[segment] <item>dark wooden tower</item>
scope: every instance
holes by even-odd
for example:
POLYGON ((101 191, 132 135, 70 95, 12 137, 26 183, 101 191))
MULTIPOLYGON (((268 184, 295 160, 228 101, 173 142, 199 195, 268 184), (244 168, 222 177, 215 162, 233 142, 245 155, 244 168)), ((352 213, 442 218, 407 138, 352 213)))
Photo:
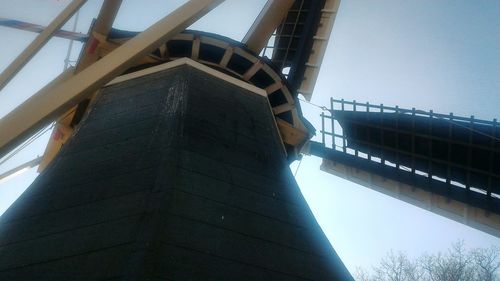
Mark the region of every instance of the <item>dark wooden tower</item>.
POLYGON ((101 90, 75 134, 49 166, 1 218, 0 231, 0 280, 351 280, 349 273, 333 250, 315 220, 290 173, 284 147, 271 108, 264 91, 190 60, 165 64, 151 72, 149 68, 132 74, 101 90))
MULTIPOLYGON (((297 97, 299 92, 310 98, 326 44, 316 39, 323 33, 329 34, 333 23, 332 8, 338 8, 338 1, 269 1, 242 43, 217 35, 194 31, 182 31, 191 23, 222 1, 212 0, 192 0, 142 33, 110 29, 121 1, 106 1, 88 36, 77 38, 86 42, 76 69, 69 70, 0 122, 0 157, 27 136, 54 118, 60 116, 40 167, 41 174, 0 219, 0 280, 349 280, 353 280, 321 230, 300 192, 288 166, 315 131, 302 116, 297 97), (275 48, 270 58, 258 55, 268 47, 275 48), (17 128, 11 126, 19 117, 24 121, 17 128), (274 46, 267 46, 270 36, 275 36, 274 46), (283 72, 289 67, 288 78, 283 72)), ((75 0, 40 36, 57 35, 58 26, 86 1, 75 0)), ((2 87, 22 62, 0 77, 2 87)), ((38 47, 36 41, 29 52, 34 52, 38 47)))

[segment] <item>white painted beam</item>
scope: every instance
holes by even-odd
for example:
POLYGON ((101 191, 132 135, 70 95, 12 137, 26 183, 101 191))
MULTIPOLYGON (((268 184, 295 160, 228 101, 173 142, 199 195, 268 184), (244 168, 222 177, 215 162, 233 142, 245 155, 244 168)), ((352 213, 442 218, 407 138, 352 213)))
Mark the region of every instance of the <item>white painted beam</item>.
POLYGON ((11 64, 4 70, 0 76, 0 89, 1 91, 4 87, 21 69, 48 41, 64 24, 87 0, 73 0, 45 29, 41 32, 11 64))
POLYGON ((189 26, 216 6, 223 2, 223 0, 191 0, 144 31, 122 45, 100 60, 65 81, 58 83, 49 91, 43 89, 0 120, 0 157, 18 144, 31 133, 43 126, 113 79, 169 39, 189 26))
POLYGON ((242 43, 246 44, 249 49, 258 54, 263 50, 273 33, 283 20, 294 3, 294 0, 268 0, 242 41, 242 43))
MULTIPOLYGON (((114 21, 123 0, 105 0, 102 5, 98 16, 89 34, 90 34, 89 39, 85 45, 75 70, 74 73, 78 73, 99 59, 99 49, 102 45, 107 44, 106 40, 111 29, 114 21)), ((69 139, 70 134, 68 131, 65 138, 60 138, 56 139, 50 138, 44 153, 43 159, 38 167, 38 171, 41 172, 52 160, 57 154, 64 143, 69 139)), ((62 127, 72 131, 70 125, 76 111, 76 105, 69 112, 65 112, 58 120, 54 130, 60 130, 62 127)))
POLYGON ((39 157, 24 163, 12 169, 1 174, 0 175, 0 183, 2 183, 18 175, 19 175, 25 171, 38 165, 40 162, 42 158, 40 155, 39 157))

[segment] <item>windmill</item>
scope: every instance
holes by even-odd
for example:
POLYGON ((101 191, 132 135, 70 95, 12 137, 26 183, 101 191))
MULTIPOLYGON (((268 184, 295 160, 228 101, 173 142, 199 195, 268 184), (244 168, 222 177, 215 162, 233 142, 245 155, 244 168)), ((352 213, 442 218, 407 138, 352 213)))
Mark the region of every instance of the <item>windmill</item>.
MULTIPOLYGON (((297 94, 310 99, 339 1, 269 1, 241 43, 213 34, 183 30, 220 1, 191 1, 140 34, 110 28, 121 1, 106 1, 88 36, 76 69, 69 70, 0 122, 0 153, 5 154, 51 119, 59 120, 40 166, 43 174, 2 218, 7 233, 4 244, 12 244, 11 253, 28 248, 30 253, 17 259, 4 258, 5 277, 27 276, 49 270, 55 273, 49 279, 64 278, 64 274, 88 274, 83 279, 124 278, 141 280, 151 276, 189 279, 207 277, 222 279, 242 275, 241 279, 282 279, 298 277, 312 279, 349 280, 350 276, 327 242, 304 203, 286 166, 304 151, 328 158, 323 167, 353 180, 362 181, 347 173, 351 167, 361 170, 367 165, 357 155, 363 151, 380 160, 376 168, 362 171, 377 176, 393 159, 385 146, 373 147, 374 138, 359 136, 389 135, 399 128, 399 124, 387 133, 383 122, 368 127, 378 127, 375 133, 359 133, 367 128, 358 128, 351 124, 364 124, 344 110, 336 111, 333 105, 324 119, 331 120, 331 131, 322 127, 323 143, 307 143, 313 131, 301 114, 297 94), (34 213, 41 214, 36 221, 13 224, 34 213), (61 211, 77 205, 85 206, 71 215, 61 211), (58 233, 65 233, 76 241, 62 245, 56 242, 71 239, 58 233), (341 155, 334 147, 338 142, 335 138, 342 139, 341 155), (334 131, 335 124, 342 124, 342 135, 334 131), (103 259, 117 261, 110 265, 101 263, 103 259), (331 146, 327 145, 327 136, 332 136, 331 146), (11 233, 21 233, 28 236, 16 237, 11 233), (93 270, 98 266, 106 272, 93 270)), ((85 1, 73 1, 60 16, 40 34, 39 41, 57 31, 64 22, 85 1)), ((488 199, 487 219, 495 215, 495 193, 489 188, 488 199)), ((413 177, 407 184, 413 193, 422 189, 413 177)), ((378 114, 360 120, 385 120, 386 116, 378 114)), ((396 110, 397 114, 407 123, 408 112, 396 110)), ((410 166, 406 160, 396 168, 410 166)), ((403 176, 391 180, 398 184, 403 176)), ((450 189, 452 180, 448 178, 446 184, 450 189)), ((494 173, 489 182, 494 186, 494 173)), ((452 201, 459 197, 447 196, 452 201)), ((342 108, 348 103, 340 101, 342 108)))

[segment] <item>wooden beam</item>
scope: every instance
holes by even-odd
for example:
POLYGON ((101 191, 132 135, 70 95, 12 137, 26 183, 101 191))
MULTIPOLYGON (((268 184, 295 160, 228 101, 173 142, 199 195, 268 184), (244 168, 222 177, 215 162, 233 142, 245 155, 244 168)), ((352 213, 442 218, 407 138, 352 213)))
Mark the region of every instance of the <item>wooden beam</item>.
MULTIPOLYGON (((76 67, 75 74, 81 71, 102 57, 102 46, 108 44, 106 40, 122 2, 122 0, 108 0, 103 2, 98 16, 94 23, 90 32, 89 33, 89 39, 83 48, 83 51, 76 67)), ((57 133, 56 131, 66 127, 66 133, 64 134, 65 138, 50 138, 45 150, 43 157, 43 159, 38 167, 39 172, 43 171, 48 164, 52 161, 59 151, 62 146, 70 137, 73 129, 71 125, 78 107, 81 106, 86 107, 87 102, 83 104, 75 106, 58 119, 53 134, 57 133)))
POLYGON ((106 56, 64 82, 60 83, 51 91, 41 91, 30 98, 13 111, 0 120, 0 157, 22 141, 30 133, 43 126, 85 98, 123 72, 163 43, 189 26, 225 0, 191 0, 141 33, 128 41, 106 56))
POLYGON ((242 43, 246 44, 249 49, 258 54, 263 50, 273 33, 283 20, 294 3, 294 0, 268 0, 267 2, 250 28, 242 41, 242 43))
POLYGON ((102 6, 97 19, 93 27, 93 31, 99 33, 103 35, 107 35, 112 27, 117 14, 123 0, 105 0, 102 6))
POLYGON ((4 70, 0 76, 0 89, 1 91, 4 87, 21 69, 48 41, 64 24, 87 0, 74 0, 45 28, 15 60, 4 70))
POLYGON ((309 54, 303 78, 299 87, 298 92, 304 96, 308 102, 311 100, 313 92, 320 70, 321 65, 323 60, 332 31, 335 19, 338 12, 341 0, 326 0, 324 7, 321 12, 320 22, 313 38, 313 43, 310 54, 309 54))
POLYGON ((8 180, 8 178, 14 177, 19 174, 28 169, 37 166, 40 162, 42 158, 43 157, 39 157, 24 163, 8 171, 1 174, 0 175, 0 183, 4 183, 3 182, 8 180))
POLYGON ((97 50, 100 44, 105 43, 110 30, 111 30, 114 21, 123 0, 108 0, 103 2, 101 9, 89 35, 89 39, 87 43, 84 47, 81 58, 76 68, 77 73, 84 69, 98 60, 99 56, 97 50))

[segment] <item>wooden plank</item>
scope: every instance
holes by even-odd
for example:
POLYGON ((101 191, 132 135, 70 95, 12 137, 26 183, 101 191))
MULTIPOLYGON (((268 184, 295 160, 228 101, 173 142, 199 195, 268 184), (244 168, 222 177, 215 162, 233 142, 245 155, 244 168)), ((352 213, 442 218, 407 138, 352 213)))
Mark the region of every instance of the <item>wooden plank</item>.
MULTIPOLYGON (((115 18, 123 0, 109 0, 103 2, 98 16, 89 34, 90 34, 88 42, 84 45, 82 55, 76 67, 75 73, 77 73, 89 66, 103 56, 100 51, 105 44, 109 44, 106 40, 108 34, 112 27, 115 18)), ((75 113, 79 110, 85 110, 86 106, 84 105, 76 105, 64 114, 58 119, 54 130, 62 127, 68 130, 65 135, 67 137, 57 139, 51 138, 47 145, 41 162, 38 168, 39 173, 45 169, 45 168, 57 154, 62 146, 70 137, 73 129, 72 124, 74 120, 75 113)), ((57 133, 55 130, 53 133, 57 133)))
POLYGON ((273 33, 287 14, 288 11, 295 1, 291 0, 268 0, 264 7, 250 28, 242 41, 242 43, 246 44, 248 48, 257 54, 265 47, 273 33))
POLYGON ((33 41, 28 46, 2 73, 0 76, 0 90, 2 90, 5 86, 37 52, 45 45, 48 41, 64 24, 87 0, 73 0, 33 41))
POLYGON ((24 163, 12 169, 1 174, 0 175, 0 183, 3 181, 7 181, 9 177, 13 177, 16 175, 20 173, 39 164, 41 160, 41 157, 38 157, 34 159, 24 163))
POLYGON ((63 113, 101 87, 141 59, 160 45, 190 25, 222 2, 224 0, 191 0, 162 19, 146 30, 128 41, 108 55, 66 81, 58 85, 51 91, 40 91, 2 119, 0 123, 0 156, 6 153, 32 132, 45 125, 59 115, 63 113))

